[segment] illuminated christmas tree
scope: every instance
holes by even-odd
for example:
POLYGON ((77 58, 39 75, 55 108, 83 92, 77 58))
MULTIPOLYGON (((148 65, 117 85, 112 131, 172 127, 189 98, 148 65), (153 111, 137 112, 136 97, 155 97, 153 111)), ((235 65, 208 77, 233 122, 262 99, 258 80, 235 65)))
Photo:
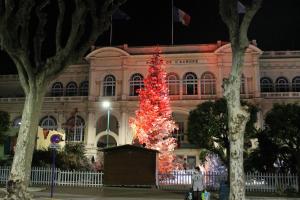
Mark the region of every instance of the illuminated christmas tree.
POLYGON ((172 119, 172 114, 166 81, 166 72, 164 68, 162 59, 157 51, 153 56, 149 62, 148 73, 147 77, 144 80, 144 88, 140 89, 139 94, 139 108, 136 112, 135 118, 130 119, 130 124, 134 131, 134 143, 144 144, 146 148, 154 149, 159 151, 159 172, 163 173, 171 171, 175 166, 175 159, 174 150, 176 146, 176 139, 172 137, 172 133, 176 127, 175 123, 172 119))

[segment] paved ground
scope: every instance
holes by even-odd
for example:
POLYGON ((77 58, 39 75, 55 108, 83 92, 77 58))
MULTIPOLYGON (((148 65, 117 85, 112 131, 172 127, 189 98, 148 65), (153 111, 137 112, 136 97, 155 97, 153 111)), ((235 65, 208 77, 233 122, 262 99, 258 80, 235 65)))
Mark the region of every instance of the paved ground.
MULTIPOLYGON (((164 191, 159 190, 150 188, 120 188, 116 187, 94 188, 63 187, 59 187, 54 190, 53 200, 113 200, 184 200, 184 194, 180 193, 164 191)), ((50 200, 50 188, 31 188, 31 190, 34 195, 34 199, 39 200, 50 200)))
MULTIPOLYGON (((90 188, 68 187, 57 187, 54 191, 54 195, 52 199, 50 197, 50 188, 29 188, 34 195, 34 200, 184 200, 184 193, 180 192, 176 192, 164 191, 156 189, 148 188, 122 188, 116 187, 94 188, 90 188)), ((247 197, 246 200, 300 200, 300 198, 268 197, 247 197)), ((0 200, 4 192, 1 193, 1 189, 0 188, 0 200)), ((215 200, 214 198, 210 200, 215 200)))

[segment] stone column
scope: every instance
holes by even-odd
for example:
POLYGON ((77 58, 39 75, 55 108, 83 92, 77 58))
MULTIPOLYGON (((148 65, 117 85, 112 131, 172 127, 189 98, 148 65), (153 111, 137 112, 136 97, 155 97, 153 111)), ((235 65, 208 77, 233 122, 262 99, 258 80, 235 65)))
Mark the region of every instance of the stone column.
POLYGON ((90 155, 96 155, 97 151, 96 144, 97 146, 97 141, 95 141, 96 135, 96 125, 95 112, 90 111, 88 114, 87 126, 86 143, 87 154, 90 155))

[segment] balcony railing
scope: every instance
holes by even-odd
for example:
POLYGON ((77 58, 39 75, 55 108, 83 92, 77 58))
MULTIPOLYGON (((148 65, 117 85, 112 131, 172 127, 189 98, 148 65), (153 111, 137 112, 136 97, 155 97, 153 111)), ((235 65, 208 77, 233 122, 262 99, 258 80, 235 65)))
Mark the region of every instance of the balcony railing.
POLYGON ((264 93, 261 93, 261 97, 264 98, 269 99, 288 98, 300 98, 300 92, 268 92, 264 93))

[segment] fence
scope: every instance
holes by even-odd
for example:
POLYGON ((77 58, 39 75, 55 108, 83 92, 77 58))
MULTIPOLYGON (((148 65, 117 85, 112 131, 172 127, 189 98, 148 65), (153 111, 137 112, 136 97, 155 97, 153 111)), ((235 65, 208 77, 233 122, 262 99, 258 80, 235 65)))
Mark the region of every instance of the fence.
MULTIPOLYGON (((281 191, 283 192, 289 190, 298 191, 298 179, 297 175, 293 174, 257 173, 246 173, 246 180, 245 184, 247 192, 274 192, 281 191)), ((175 171, 169 174, 159 174, 159 186, 161 189, 178 190, 188 190, 191 186, 191 178, 193 172, 189 171, 175 171)), ((224 174, 208 172, 204 174, 204 181, 205 187, 211 190, 218 190, 222 181, 227 181, 227 174, 224 174)))
MULTIPOLYGON (((83 171, 75 171, 69 170, 71 171, 65 170, 55 169, 54 172, 54 184, 58 186, 71 186, 94 187, 98 187, 103 185, 103 173, 101 172, 83 171)), ((52 174, 51 168, 47 168, 33 167, 31 173, 31 180, 30 184, 33 185, 49 185, 51 184, 52 174)), ((6 182, 8 178, 10 170, 10 167, 0 167, 0 184, 6 184, 6 182)))
MULTIPOLYGON (((246 191, 251 192, 273 192, 291 190, 298 191, 298 175, 290 174, 255 173, 246 173, 246 191)), ((103 172, 81 171, 71 171, 56 169, 54 171, 54 184, 60 186, 71 186, 94 187, 99 187, 103 185, 103 172)), ((158 181, 160 189, 181 190, 188 190, 191 186, 192 171, 175 171, 168 174, 158 174, 158 181)), ((50 168, 41 168, 33 167, 31 173, 31 185, 51 185, 52 173, 50 168)), ((211 190, 218 190, 221 182, 227 180, 227 175, 218 173, 208 172, 204 174, 204 179, 205 187, 211 190)), ((10 171, 10 167, 0 167, 0 184, 6 184, 10 171)))

